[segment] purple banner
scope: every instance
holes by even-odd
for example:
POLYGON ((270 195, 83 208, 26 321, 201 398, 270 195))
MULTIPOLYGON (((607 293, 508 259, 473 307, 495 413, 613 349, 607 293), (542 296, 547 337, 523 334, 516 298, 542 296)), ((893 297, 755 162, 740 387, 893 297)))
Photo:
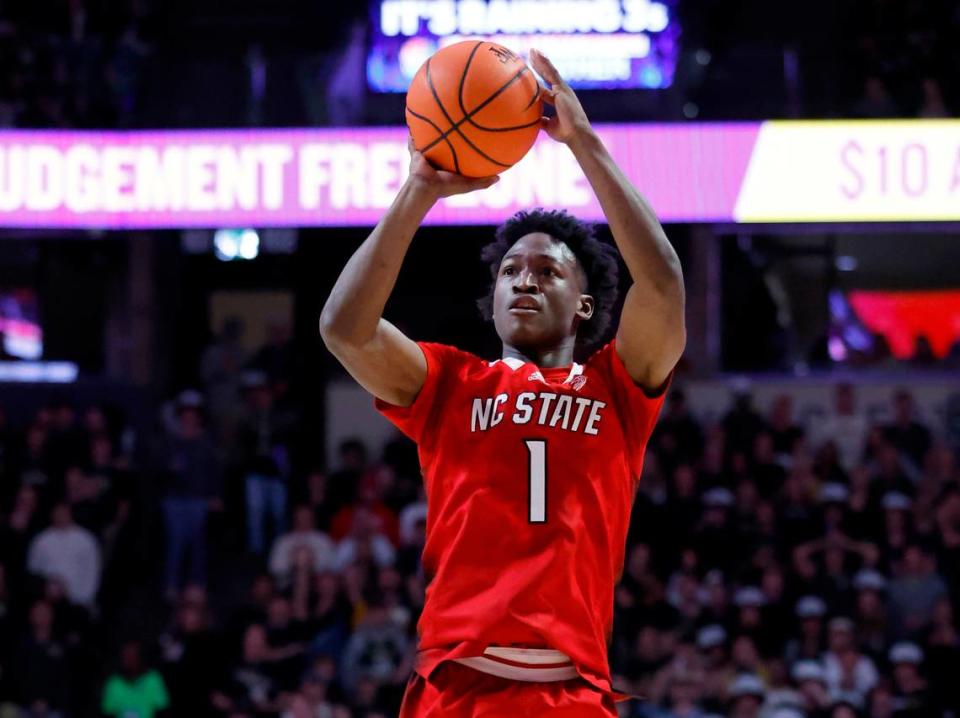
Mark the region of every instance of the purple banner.
MULTIPOLYGON (((406 128, 386 128, 303 130, 102 132, 9 131, 0 133, 0 225, 8 227, 133 228, 340 226, 375 224, 393 199, 408 170, 406 128)), ((599 125, 598 130, 617 162, 651 202, 664 222, 730 221, 761 124, 718 124, 714 125, 599 125)), ((515 211, 533 206, 564 207, 586 220, 603 221, 602 213, 582 172, 568 149, 543 135, 527 157, 503 175, 500 183, 485 191, 441 201, 426 219, 431 224, 496 224, 515 211)))

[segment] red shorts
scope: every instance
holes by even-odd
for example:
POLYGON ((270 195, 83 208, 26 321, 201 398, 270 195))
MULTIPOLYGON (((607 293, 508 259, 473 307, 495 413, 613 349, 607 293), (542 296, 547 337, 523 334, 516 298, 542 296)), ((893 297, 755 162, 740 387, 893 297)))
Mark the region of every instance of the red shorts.
POLYGON ((551 682, 533 682, 513 680, 490 675, 450 661, 445 661, 433 672, 429 682, 415 671, 408 682, 400 712, 399 718, 512 718, 548 715, 552 718, 616 718, 617 714, 613 697, 604 693, 581 678, 551 682))

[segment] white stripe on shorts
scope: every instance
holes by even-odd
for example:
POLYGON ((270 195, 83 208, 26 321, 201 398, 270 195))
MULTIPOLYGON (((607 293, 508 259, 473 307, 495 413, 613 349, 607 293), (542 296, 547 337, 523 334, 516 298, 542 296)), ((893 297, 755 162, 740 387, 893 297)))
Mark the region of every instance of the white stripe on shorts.
POLYGON ((575 678, 579 675, 568 656, 559 651, 548 649, 517 648, 498 646, 489 646, 484 650, 485 655, 453 659, 454 661, 484 673, 513 680, 533 682, 549 682, 567 680, 575 678), (497 659, 504 659, 513 663, 505 663, 497 659), (526 665, 513 665, 518 663, 526 665))

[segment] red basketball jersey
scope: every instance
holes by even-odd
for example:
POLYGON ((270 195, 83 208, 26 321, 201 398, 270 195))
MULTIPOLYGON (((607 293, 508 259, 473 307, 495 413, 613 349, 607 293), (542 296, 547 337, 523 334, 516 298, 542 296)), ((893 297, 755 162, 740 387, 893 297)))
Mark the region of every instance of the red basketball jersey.
POLYGON ((480 655, 489 644, 555 648, 570 657, 578 673, 602 690, 611 691, 607 646, 612 627, 614 586, 621 574, 630 512, 647 442, 664 398, 649 398, 629 377, 612 340, 583 364, 561 369, 540 369, 533 363, 510 358, 491 362, 444 344, 420 343, 428 364, 425 383, 411 407, 397 407, 376 399, 377 408, 418 444, 428 506, 423 566, 428 581, 425 606, 418 625, 419 649, 417 671, 427 677, 442 660, 480 655))

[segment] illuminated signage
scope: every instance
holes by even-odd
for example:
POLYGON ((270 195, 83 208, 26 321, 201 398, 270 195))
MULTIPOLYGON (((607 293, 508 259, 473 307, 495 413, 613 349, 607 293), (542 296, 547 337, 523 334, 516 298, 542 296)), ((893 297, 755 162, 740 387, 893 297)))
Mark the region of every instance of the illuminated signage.
POLYGON ((949 120, 893 121, 765 122, 759 134, 734 213, 739 222, 908 221, 960 220, 960 122, 949 120))
POLYGON ((405 92, 419 66, 439 48, 468 39, 493 39, 526 57, 532 47, 546 53, 574 88, 663 88, 671 86, 679 48, 679 30, 671 1, 637 0, 383 0, 373 4, 371 12, 372 38, 366 67, 370 88, 382 92, 405 92))
MULTIPOLYGON (((374 225, 391 203, 409 168, 406 127, 350 129, 108 132, 0 131, 0 227, 139 228, 242 228, 374 225)), ((960 221, 960 121, 792 122, 648 125, 597 125, 598 133, 628 177, 647 196, 663 222, 779 222, 960 221)), ((444 199, 426 217, 429 224, 497 224, 514 211, 534 206, 563 207, 588 221, 603 221, 604 214, 569 149, 541 135, 531 152, 488 190, 444 199)))

